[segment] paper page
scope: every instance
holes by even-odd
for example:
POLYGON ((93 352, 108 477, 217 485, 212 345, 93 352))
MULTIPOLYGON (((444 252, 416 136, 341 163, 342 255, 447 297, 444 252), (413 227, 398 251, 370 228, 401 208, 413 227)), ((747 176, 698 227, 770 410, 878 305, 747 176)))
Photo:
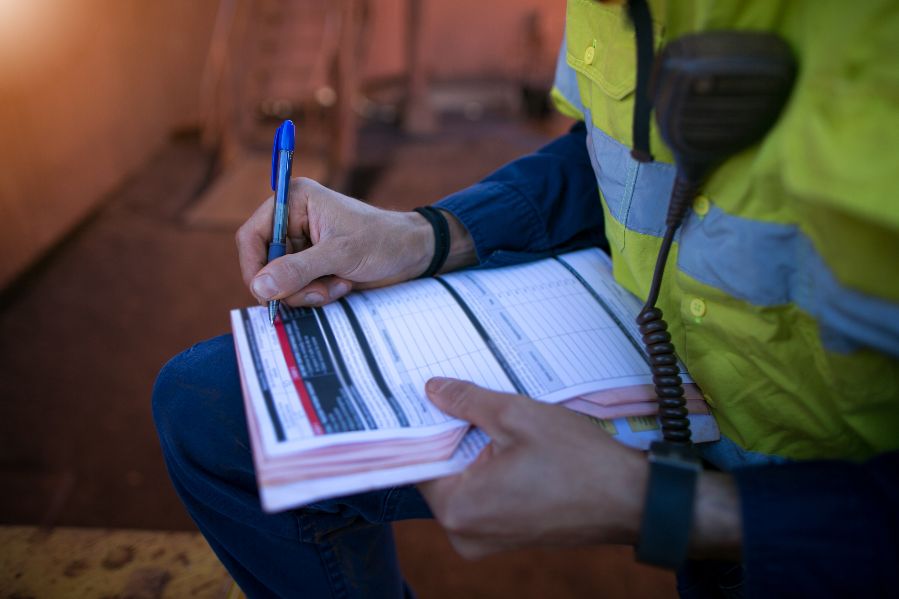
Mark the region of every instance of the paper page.
POLYGON ((438 411, 424 395, 424 382, 433 375, 461 378, 495 390, 521 392, 545 401, 555 402, 604 389, 651 383, 650 370, 630 325, 640 304, 612 281, 607 257, 598 250, 584 250, 553 259, 499 269, 470 270, 375 290, 359 292, 319 309, 282 309, 279 326, 271 327, 262 306, 232 312, 232 322, 249 400, 258 424, 262 450, 269 456, 284 455, 301 449, 382 439, 421 437, 464 425, 438 411))
POLYGON ((378 469, 351 475, 303 481, 281 485, 260 485, 260 496, 263 508, 268 512, 274 512, 305 505, 324 499, 350 494, 410 484, 451 475, 460 472, 477 457, 480 452, 489 442, 489 438, 481 431, 472 429, 459 445, 450 459, 395 468, 378 469))
MULTIPOLYGON (((611 314, 634 348, 645 358, 646 352, 641 339, 642 335, 636 322, 636 318, 642 308, 643 302, 616 282, 613 275, 611 259, 604 253, 593 250, 584 250, 561 255, 557 259, 573 270, 581 281, 593 291, 595 299, 611 314)), ((682 362, 679 362, 680 375, 684 383, 694 383, 682 362)))
MULTIPOLYGON (((264 509, 270 513, 304 505, 324 499, 355 493, 415 483, 458 473, 467 467, 491 440, 482 430, 471 428, 450 459, 427 463, 386 469, 378 469, 346 476, 322 478, 279 485, 260 485, 260 496, 264 509)), ((645 451, 653 441, 663 439, 656 417, 634 417, 609 420, 590 419, 620 442, 645 451)), ((689 415, 694 441, 698 443, 718 440, 719 432, 713 417, 706 415, 689 415)))
POLYGON ((651 383, 651 373, 638 340, 623 323, 632 321, 638 310, 622 303, 616 296, 611 303, 605 297, 611 274, 601 252, 597 250, 586 250, 555 259, 544 260, 536 263, 493 270, 477 270, 465 271, 445 277, 474 318, 481 322, 488 336, 511 369, 510 376, 519 392, 549 402, 558 402, 574 396, 605 389, 651 383), (578 258, 576 264, 569 263, 568 257, 578 258))
POLYGON ((401 295, 396 287, 370 291, 321 308, 281 311, 282 321, 272 328, 264 306, 232 311, 232 326, 242 369, 248 382, 247 393, 264 453, 268 456, 284 455, 300 450, 336 444, 428 436, 467 425, 444 415, 424 395, 424 381, 437 374, 463 378, 494 389, 513 391, 513 386, 475 329, 438 282, 424 279, 403 286, 408 292, 401 295))

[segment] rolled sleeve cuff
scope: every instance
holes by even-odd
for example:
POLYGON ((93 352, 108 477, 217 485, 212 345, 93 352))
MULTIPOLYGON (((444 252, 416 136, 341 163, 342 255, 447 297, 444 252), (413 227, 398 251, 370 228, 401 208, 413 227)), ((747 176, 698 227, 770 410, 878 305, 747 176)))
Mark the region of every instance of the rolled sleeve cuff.
POLYGON ((480 266, 506 264, 521 262, 539 257, 545 253, 534 251, 541 241, 545 242, 544 224, 536 208, 513 187, 497 182, 481 182, 451 195, 436 203, 435 206, 450 213, 458 219, 472 237, 480 266))

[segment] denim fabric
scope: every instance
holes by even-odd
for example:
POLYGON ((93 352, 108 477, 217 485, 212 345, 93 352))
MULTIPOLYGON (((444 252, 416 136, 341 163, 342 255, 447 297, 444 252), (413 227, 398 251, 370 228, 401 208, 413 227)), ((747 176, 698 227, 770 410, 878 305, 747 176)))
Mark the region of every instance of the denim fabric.
POLYGON ((580 121, 567 133, 533 153, 505 165, 480 182, 444 198, 434 205, 451 213, 463 224, 473 239, 480 266, 500 266, 523 262, 586 247, 596 246, 609 251, 603 230, 603 215, 597 182, 592 169, 586 143, 586 126, 580 121))
POLYGON ((428 508, 415 487, 396 488, 320 502, 298 510, 266 515, 261 509, 257 493, 232 337, 227 335, 198 344, 169 361, 160 372, 153 393, 153 412, 167 468, 180 498, 214 551, 248 597, 370 598, 411 596, 399 571, 390 522, 403 519, 432 517, 428 508))

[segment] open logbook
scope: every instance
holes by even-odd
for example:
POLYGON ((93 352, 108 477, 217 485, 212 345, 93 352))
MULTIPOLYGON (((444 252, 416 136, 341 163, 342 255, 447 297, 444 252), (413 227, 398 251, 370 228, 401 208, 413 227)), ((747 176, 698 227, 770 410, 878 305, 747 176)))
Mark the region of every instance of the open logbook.
MULTIPOLYGON (((545 402, 561 403, 592 418, 623 443, 642 448, 660 437, 650 371, 634 322, 640 303, 613 281, 609 259, 600 250, 584 250, 527 264, 494 269, 474 269, 353 294, 321 308, 282 309, 274 327, 270 324, 264 306, 233 310, 231 316, 261 501, 267 511, 277 511, 336 496, 426 480, 461 471, 490 440, 484 433, 442 413, 429 402, 423 387, 433 375, 460 378, 494 390, 522 393, 545 402)), ((718 439, 718 430, 699 391, 684 371, 693 438, 698 442, 718 439)))

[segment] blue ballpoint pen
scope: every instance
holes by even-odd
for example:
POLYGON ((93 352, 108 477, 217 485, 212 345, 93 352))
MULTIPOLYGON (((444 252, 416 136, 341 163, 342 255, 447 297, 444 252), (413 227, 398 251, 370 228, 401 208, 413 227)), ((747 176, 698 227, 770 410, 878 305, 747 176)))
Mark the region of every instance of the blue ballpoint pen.
MULTIPOLYGON (((275 195, 275 199, 272 240, 268 249, 267 263, 286 254, 286 239, 288 223, 288 194, 292 163, 292 158, 295 147, 295 127, 291 120, 285 120, 277 129, 274 139, 272 155, 271 185, 275 195)), ((280 301, 273 300, 268 302, 269 320, 273 324, 278 313, 280 301)))

